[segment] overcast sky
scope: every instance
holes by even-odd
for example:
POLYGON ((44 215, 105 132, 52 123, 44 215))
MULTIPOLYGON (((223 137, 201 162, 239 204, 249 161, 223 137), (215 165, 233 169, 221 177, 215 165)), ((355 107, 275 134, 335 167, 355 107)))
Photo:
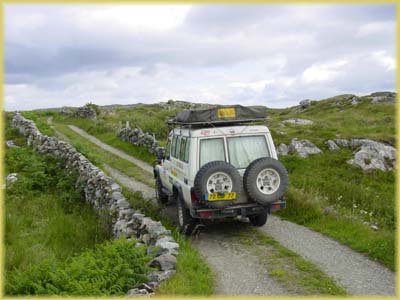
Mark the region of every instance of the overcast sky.
POLYGON ((345 93, 361 95, 384 90, 395 91, 395 5, 256 5, 5 5, 5 110, 16 110, 68 106, 81 106, 89 101, 101 105, 105 104, 152 103, 171 99, 224 104, 240 103, 245 105, 256 104, 271 107, 285 107, 295 105, 302 99, 319 99, 345 93))

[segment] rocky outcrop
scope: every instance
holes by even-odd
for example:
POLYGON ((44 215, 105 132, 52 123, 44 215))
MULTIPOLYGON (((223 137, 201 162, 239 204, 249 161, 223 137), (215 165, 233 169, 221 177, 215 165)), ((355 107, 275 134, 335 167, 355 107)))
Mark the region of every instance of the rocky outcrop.
POLYGON ((80 153, 71 145, 54 137, 41 134, 32 120, 27 120, 17 113, 14 116, 12 121, 13 127, 18 128, 20 133, 24 135, 27 139, 27 143, 40 153, 57 157, 63 160, 67 171, 73 171, 78 173, 78 177, 76 183, 76 187, 82 190, 86 200, 99 212, 105 212, 112 218, 112 234, 114 238, 119 238, 123 236, 127 238, 135 238, 141 243, 146 244, 148 253, 154 257, 150 264, 152 265, 159 266, 159 270, 150 274, 150 282, 146 283, 148 293, 152 293, 161 280, 167 279, 175 272, 176 262, 179 246, 171 236, 171 232, 164 227, 160 222, 155 221, 136 210, 132 208, 122 193, 121 187, 111 178, 105 175, 99 168, 95 166, 84 156, 80 153))
POLYGON ((150 153, 158 155, 159 151, 163 151, 163 148, 159 146, 159 145, 155 138, 155 135, 147 132, 145 133, 138 127, 132 128, 128 127, 124 127, 126 128, 119 129, 118 134, 119 138, 125 141, 135 145, 138 146, 142 146, 146 148, 150 153))
POLYGON ((322 153, 322 151, 311 142, 309 140, 305 139, 299 140, 295 137, 288 146, 290 154, 291 153, 297 153, 300 157, 305 158, 309 156, 309 155, 318 154, 322 153))
POLYGON ((314 122, 310 120, 297 118, 292 118, 290 119, 284 120, 283 123, 288 123, 298 125, 312 125, 314 122))
POLYGON ((354 165, 359 167, 366 171, 374 169, 378 169, 384 171, 389 171, 395 169, 396 159, 396 149, 389 145, 379 142, 368 139, 352 139, 350 140, 340 139, 333 140, 337 145, 354 149, 354 158, 347 161, 348 164, 354 165))
POLYGON ((80 107, 74 112, 74 116, 77 117, 91 119, 95 119, 97 118, 97 114, 95 109, 90 105, 86 105, 81 107, 80 107))
POLYGON ((277 153, 279 156, 283 156, 291 154, 296 154, 303 158, 307 158, 309 155, 318 154, 322 153, 322 151, 311 142, 310 141, 306 139, 302 139, 300 140, 296 138, 294 138, 288 145, 284 144, 280 144, 276 149, 277 153))
POLYGON ((366 97, 372 101, 370 102, 374 104, 379 103, 395 103, 396 97, 396 93, 392 92, 375 92, 366 97))

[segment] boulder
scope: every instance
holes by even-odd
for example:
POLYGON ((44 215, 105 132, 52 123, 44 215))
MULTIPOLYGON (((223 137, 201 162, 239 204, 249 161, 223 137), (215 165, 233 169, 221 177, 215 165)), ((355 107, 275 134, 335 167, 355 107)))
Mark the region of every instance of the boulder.
POLYGON ((367 139, 352 139, 349 144, 353 148, 361 146, 361 149, 356 150, 355 154, 353 159, 348 160, 347 163, 357 166, 361 168, 365 171, 373 169, 378 169, 384 171, 389 171, 395 169, 396 157, 396 149, 389 145, 367 139))
POLYGON ((335 151, 340 150, 340 149, 336 143, 333 140, 329 140, 324 143, 327 145, 329 150, 331 151, 335 151))
POLYGON ((13 140, 7 140, 6 142, 6 146, 10 148, 19 148, 21 147, 17 146, 13 140))
POLYGON ((160 268, 161 271, 171 270, 176 268, 176 257, 170 254, 163 254, 153 259, 149 264, 150 267, 156 267, 160 268))
POLYGON ((305 158, 313 154, 318 154, 322 153, 322 151, 307 139, 298 140, 297 138, 293 138, 291 142, 288 147, 289 148, 289 152, 293 153, 297 153, 300 157, 305 158))

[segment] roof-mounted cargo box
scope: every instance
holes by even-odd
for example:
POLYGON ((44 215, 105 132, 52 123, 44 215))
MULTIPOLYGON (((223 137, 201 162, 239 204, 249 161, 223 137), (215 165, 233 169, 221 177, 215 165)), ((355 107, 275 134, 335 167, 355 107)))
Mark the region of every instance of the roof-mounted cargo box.
POLYGON ((266 107, 262 106, 252 106, 230 105, 228 106, 218 106, 206 109, 192 110, 186 110, 178 112, 176 116, 168 121, 168 124, 181 125, 221 125, 243 123, 262 121, 266 120, 266 107))

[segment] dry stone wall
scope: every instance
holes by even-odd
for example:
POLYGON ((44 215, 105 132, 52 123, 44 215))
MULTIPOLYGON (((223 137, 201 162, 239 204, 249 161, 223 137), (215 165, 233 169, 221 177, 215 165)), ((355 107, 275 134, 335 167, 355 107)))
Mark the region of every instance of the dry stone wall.
POLYGON ((180 246, 174 241, 170 231, 165 228, 160 222, 155 221, 132 208, 122 193, 121 187, 111 178, 107 176, 97 167, 91 163, 88 159, 69 144, 56 138, 45 135, 40 132, 33 121, 26 119, 16 112, 12 121, 13 127, 17 128, 27 139, 27 143, 40 153, 57 157, 65 161, 66 170, 75 171, 79 174, 76 183, 77 188, 81 188, 84 193, 86 201, 90 203, 98 212, 105 212, 112 218, 112 234, 115 239, 119 238, 123 236, 127 238, 133 238, 148 246, 148 252, 153 258, 149 264, 159 269, 149 275, 150 282, 146 283, 127 292, 131 296, 139 294, 150 294, 154 292, 154 288, 163 280, 167 279, 175 273, 176 265, 176 257, 180 246))
POLYGON ((135 145, 138 146, 142 146, 146 148, 150 153, 157 155, 159 151, 163 151, 163 148, 159 146, 159 145, 155 138, 154 134, 148 133, 149 132, 144 133, 141 129, 137 127, 133 128, 127 126, 118 130, 118 134, 119 138, 125 141, 135 145))

